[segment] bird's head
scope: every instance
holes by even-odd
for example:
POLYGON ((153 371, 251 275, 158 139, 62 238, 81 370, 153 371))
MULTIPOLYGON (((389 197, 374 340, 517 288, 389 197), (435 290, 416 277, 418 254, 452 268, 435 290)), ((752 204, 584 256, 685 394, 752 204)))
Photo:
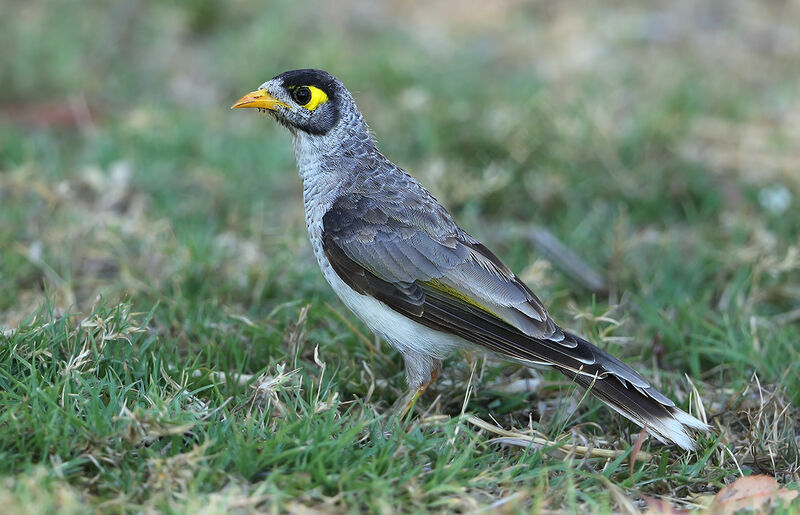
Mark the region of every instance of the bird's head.
POLYGON ((317 136, 325 135, 343 122, 349 124, 362 120, 352 97, 340 81, 327 72, 313 69, 299 69, 285 72, 263 83, 258 89, 244 96, 235 103, 231 108, 258 108, 267 112, 294 133, 299 132, 317 136))

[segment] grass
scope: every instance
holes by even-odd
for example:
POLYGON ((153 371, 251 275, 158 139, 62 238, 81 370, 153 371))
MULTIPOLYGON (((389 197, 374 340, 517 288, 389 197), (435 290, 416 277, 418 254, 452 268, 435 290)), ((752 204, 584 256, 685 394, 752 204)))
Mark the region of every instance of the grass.
POLYGON ((654 11, 626 1, 606 10, 587 4, 450 9, 435 1, 424 16, 395 1, 366 9, 357 3, 306 5, 207 1, 188 6, 150 2, 76 11, 69 2, 15 3, 0 25, 5 51, 0 59, 0 401, 0 502, 13 512, 293 510, 297 511, 548 510, 635 511, 645 508, 641 495, 665 498, 680 506, 706 506, 715 492, 742 474, 767 473, 798 489, 800 412, 800 273, 796 94, 800 54, 789 42, 797 8, 770 6, 751 14, 747 2, 729 2, 723 13, 691 2, 654 11), (544 298, 555 318, 633 364, 685 408, 703 406, 716 434, 701 437, 697 454, 644 442, 650 459, 629 464, 639 431, 557 376, 480 358, 455 356, 407 420, 391 419, 388 408, 404 392, 403 364, 387 344, 375 340, 332 294, 318 271, 306 239, 297 174, 288 136, 267 119, 226 109, 236 98, 282 70, 304 66, 325 68, 341 77, 354 93, 384 152, 429 186, 468 231, 488 244, 544 298), (522 238, 531 223, 544 226, 608 279, 608 295, 587 293, 522 238), (612 458, 582 456, 499 436, 470 422, 471 415, 516 433, 621 451, 612 458), (518 387, 540 379, 534 392, 518 387))

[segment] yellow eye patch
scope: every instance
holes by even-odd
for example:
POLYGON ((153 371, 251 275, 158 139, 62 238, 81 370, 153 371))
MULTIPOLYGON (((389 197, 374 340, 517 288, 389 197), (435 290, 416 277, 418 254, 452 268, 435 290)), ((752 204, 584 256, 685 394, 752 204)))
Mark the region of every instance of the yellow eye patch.
POLYGON ((307 87, 311 94, 311 99, 307 103, 302 106, 307 109, 313 111, 321 104, 327 102, 329 99, 326 93, 320 89, 313 86, 307 86, 307 87))
POLYGON ((315 110, 320 104, 327 102, 330 99, 324 91, 314 86, 301 86, 291 85, 287 87, 293 100, 299 105, 311 111, 315 110))

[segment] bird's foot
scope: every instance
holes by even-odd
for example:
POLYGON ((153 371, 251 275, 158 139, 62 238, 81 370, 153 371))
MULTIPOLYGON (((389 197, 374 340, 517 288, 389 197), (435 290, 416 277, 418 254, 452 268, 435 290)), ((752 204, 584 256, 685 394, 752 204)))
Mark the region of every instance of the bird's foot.
POLYGON ((411 390, 398 399, 392 409, 392 411, 399 420, 405 419, 408 414, 413 408, 418 400, 425 391, 425 386, 420 386, 418 389, 411 390))
POLYGON ((413 408, 418 400, 429 386, 436 380, 440 371, 438 366, 431 371, 430 379, 415 389, 411 390, 397 400, 392 409, 393 414, 399 419, 405 419, 408 414, 413 408))

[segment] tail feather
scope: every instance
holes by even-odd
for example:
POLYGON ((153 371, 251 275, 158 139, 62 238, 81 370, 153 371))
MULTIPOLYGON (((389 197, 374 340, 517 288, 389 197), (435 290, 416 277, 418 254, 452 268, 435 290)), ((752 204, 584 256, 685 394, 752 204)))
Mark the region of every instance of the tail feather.
POLYGON ((673 442, 683 449, 692 450, 696 447, 690 430, 709 431, 709 426, 675 406, 673 402, 644 380, 639 374, 619 360, 597 348, 588 342, 568 333, 567 337, 576 341, 578 345, 589 346, 595 357, 596 369, 590 374, 556 366, 564 374, 586 389, 616 411, 638 425, 645 428, 661 442, 673 442), (645 385, 631 383, 634 378, 645 382, 645 385))

